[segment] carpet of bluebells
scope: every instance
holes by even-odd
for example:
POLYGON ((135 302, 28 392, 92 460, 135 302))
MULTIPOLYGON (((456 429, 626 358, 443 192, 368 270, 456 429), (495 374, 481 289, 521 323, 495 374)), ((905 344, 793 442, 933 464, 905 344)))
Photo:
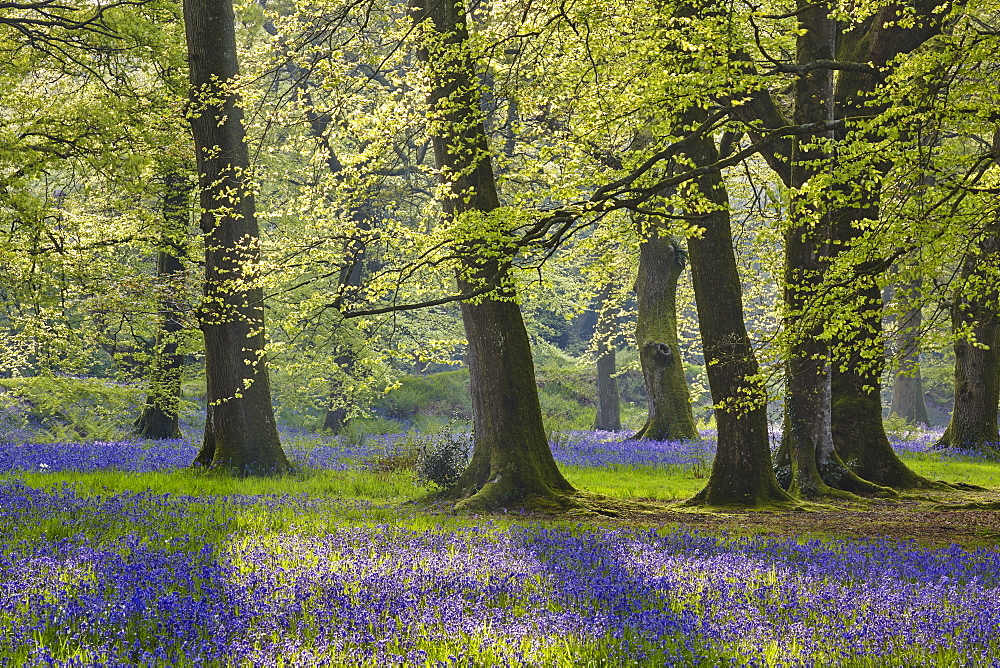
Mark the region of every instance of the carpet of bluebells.
MULTIPOLYGON (((146 472, 187 466, 196 446, 179 440, 163 444, 121 443, 3 446, 0 455, 0 595, 0 665, 211 665, 284 666, 337 665, 784 665, 1000 665, 1000 553, 994 550, 924 549, 908 543, 787 540, 707 535, 685 529, 619 529, 451 519, 449 527, 415 531, 405 519, 421 512, 410 506, 386 523, 385 506, 323 497, 277 495, 202 497, 140 492, 85 494, 71 483, 39 490, 20 481, 17 471, 117 469, 146 472), (295 518, 267 532, 245 518, 272 515, 295 518), (350 516, 343 524, 311 520, 350 516)), ((623 444, 609 433, 569 435, 553 445, 560 462, 592 466, 692 466, 712 455, 712 444, 623 444)), ((353 444, 332 439, 318 445, 289 447, 294 460, 314 467, 351 468, 390 444, 380 441, 353 444)))

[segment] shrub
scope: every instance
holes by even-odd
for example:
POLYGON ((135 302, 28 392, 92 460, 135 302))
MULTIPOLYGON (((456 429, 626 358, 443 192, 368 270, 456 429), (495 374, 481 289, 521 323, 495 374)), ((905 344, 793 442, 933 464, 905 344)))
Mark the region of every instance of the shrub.
POLYGON ((455 484, 469 463, 472 450, 472 434, 452 431, 446 431, 436 435, 424 437, 416 467, 417 478, 419 482, 445 490, 455 484))

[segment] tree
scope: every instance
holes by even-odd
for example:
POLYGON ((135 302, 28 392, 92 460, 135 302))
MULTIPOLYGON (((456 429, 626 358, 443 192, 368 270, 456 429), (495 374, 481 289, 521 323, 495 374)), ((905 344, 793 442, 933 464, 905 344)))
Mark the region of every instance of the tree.
POLYGON ((685 265, 686 253, 677 241, 655 225, 647 221, 645 225, 640 225, 639 267, 635 285, 637 300, 636 338, 647 393, 649 410, 647 421, 634 437, 658 440, 695 439, 699 437, 695 424, 677 336, 677 314, 676 297, 678 280, 685 265))
POLYGON ((955 294, 951 312, 953 329, 958 335, 954 343, 955 357, 955 398, 953 410, 947 427, 935 447, 940 448, 952 447, 994 453, 1000 448, 1000 436, 997 424, 1000 401, 1000 291, 997 287, 1000 276, 1000 234, 995 225, 973 247, 962 260, 960 288, 955 294))
POLYGON ((258 283, 259 241, 251 173, 238 86, 239 72, 232 1, 228 0, 186 0, 184 8, 192 98, 191 125, 196 147, 202 213, 200 225, 205 237, 205 299, 199 315, 204 336, 208 403, 204 441, 194 464, 244 474, 272 474, 291 468, 281 447, 272 406, 264 346, 263 293, 258 283))
MULTIPOLYGON (((844 492, 883 493, 887 491, 860 478, 846 467, 834 447, 832 431, 832 384, 829 347, 818 303, 821 297, 832 223, 829 204, 822 201, 822 190, 815 188, 830 162, 828 142, 832 136, 817 141, 795 137, 792 143, 789 178, 791 187, 790 220, 785 235, 785 281, 784 298, 786 330, 789 336, 785 396, 785 431, 778 460, 779 478, 792 492, 805 496, 840 495, 844 492)), ((796 14, 800 27, 796 40, 796 65, 808 68, 814 63, 835 61, 836 21, 832 16, 832 6, 826 3, 807 3, 799 0, 796 14)), ((828 67, 806 69, 796 77, 792 120, 796 124, 832 122, 835 114, 833 70, 828 67)))
POLYGON ((430 86, 429 102, 435 159, 444 191, 442 206, 446 221, 454 226, 454 243, 460 263, 458 284, 461 293, 470 294, 485 285, 497 287, 479 298, 462 302, 462 317, 468 342, 467 361, 469 367, 474 419, 474 451, 470 465, 445 496, 459 501, 455 508, 470 511, 520 505, 554 504, 564 508, 574 490, 558 470, 546 440, 535 381, 530 345, 510 275, 512 240, 502 213, 479 103, 480 93, 469 45, 465 3, 460 0, 435 0, 424 6, 411 4, 412 13, 422 39, 418 54, 427 69, 430 86))
MULTIPOLYGON (((855 290, 845 296, 851 315, 846 320, 846 327, 833 339, 832 416, 833 438, 837 452, 853 473, 870 482, 895 488, 927 487, 935 484, 914 473, 897 457, 888 440, 882 420, 881 378, 885 363, 885 344, 882 325, 883 302, 877 274, 871 267, 884 268, 885 249, 877 249, 870 257, 846 262, 845 268, 854 279, 855 290)), ((916 4, 917 20, 911 25, 902 22, 902 10, 892 5, 881 8, 865 21, 839 38, 837 59, 846 63, 866 63, 870 66, 841 71, 835 91, 836 115, 848 121, 836 135, 841 145, 851 140, 861 150, 880 141, 879 131, 862 120, 849 120, 885 114, 890 106, 889 100, 879 99, 878 92, 885 84, 896 58, 917 48, 939 33, 944 19, 933 3, 916 4)), ((871 223, 881 218, 883 179, 892 171, 891 159, 875 157, 869 169, 849 172, 835 188, 846 203, 836 205, 831 213, 833 226, 830 253, 835 256, 847 252, 861 241, 871 223)))
MULTIPOLYGON (((740 280, 734 253, 728 196, 721 172, 713 168, 697 180, 698 192, 713 205, 700 223, 701 230, 688 240, 702 343, 718 431, 716 455, 707 485, 687 503, 694 504, 755 506, 788 503, 793 500, 778 484, 772 466, 766 409, 766 391, 760 386, 758 362, 745 327, 740 280)), ((714 139, 706 136, 693 143, 687 153, 697 168, 718 163, 719 155, 714 139)))
POLYGON ((908 301, 913 305, 904 312, 897 325, 896 347, 898 360, 893 377, 892 394, 889 414, 898 416, 910 424, 930 425, 930 421, 926 405, 920 366, 920 346, 923 305, 919 295, 919 281, 913 281, 909 285, 897 287, 895 293, 896 299, 908 301))
MULTIPOLYGON (((869 241, 872 222, 880 220, 882 180, 892 166, 891 159, 881 156, 872 161, 870 147, 882 140, 880 121, 871 121, 890 111, 890 105, 880 93, 899 55, 912 51, 940 32, 942 20, 929 5, 917 8, 920 20, 910 23, 900 20, 900 8, 889 4, 837 37, 837 61, 832 60, 829 44, 825 52, 809 49, 816 36, 799 36, 797 63, 784 69, 797 75, 800 85, 810 77, 823 80, 823 99, 832 93, 834 101, 824 110, 838 119, 836 137, 843 155, 856 150, 858 162, 843 160, 835 170, 829 161, 812 175, 827 175, 831 184, 817 187, 813 197, 827 201, 814 211, 815 223, 793 226, 786 235, 796 267, 789 266, 788 280, 812 281, 811 289, 793 288, 786 291, 792 323, 825 322, 820 329, 802 329, 792 337, 811 339, 801 351, 793 341, 789 361, 790 369, 805 357, 832 359, 829 418, 821 411, 805 410, 803 416, 814 416, 813 433, 825 434, 827 428, 819 424, 828 418, 836 456, 824 465, 833 472, 825 478, 855 491, 884 493, 863 481, 897 487, 927 486, 932 483, 909 470, 892 451, 882 424, 879 384, 884 358, 882 335, 882 303, 877 277, 892 261, 884 258, 885 248, 869 241), (854 475, 842 475, 837 459, 844 460, 854 475), (834 92, 830 73, 840 69, 834 92), (828 352, 821 335, 826 335, 833 343, 828 352), (838 290, 830 287, 840 282, 851 288, 838 290), (874 249, 860 258, 858 248, 874 249), (830 273, 830 265, 836 264, 836 275, 830 273)), ((764 157, 786 184, 801 189, 810 176, 791 159, 793 147, 774 142, 764 157)), ((765 124, 782 123, 780 110, 763 90, 754 92, 743 114, 765 124)), ((788 432, 777 462, 785 480, 792 463, 789 448, 796 438, 788 432)), ((791 403, 807 395, 797 384, 803 375, 790 371, 788 396, 791 403)), ((789 422, 800 434, 810 430, 789 422)), ((796 90, 796 106, 802 101, 800 88, 796 90)), ((825 436, 819 439, 821 451, 826 448, 825 436)), ((817 153, 809 159, 824 160, 817 153)))

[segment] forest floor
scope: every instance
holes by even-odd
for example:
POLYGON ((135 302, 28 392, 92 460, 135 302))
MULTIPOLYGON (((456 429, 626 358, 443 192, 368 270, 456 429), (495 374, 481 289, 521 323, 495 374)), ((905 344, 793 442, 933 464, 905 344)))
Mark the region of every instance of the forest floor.
POLYGON ((710 512, 678 507, 677 503, 645 502, 633 511, 623 508, 616 518, 598 521, 601 525, 642 526, 675 526, 712 533, 828 539, 889 539, 914 542, 922 547, 939 547, 955 544, 971 549, 1000 546, 1000 490, 956 491, 934 492, 933 496, 904 496, 894 499, 877 499, 856 503, 808 504, 798 509, 782 510, 710 512))

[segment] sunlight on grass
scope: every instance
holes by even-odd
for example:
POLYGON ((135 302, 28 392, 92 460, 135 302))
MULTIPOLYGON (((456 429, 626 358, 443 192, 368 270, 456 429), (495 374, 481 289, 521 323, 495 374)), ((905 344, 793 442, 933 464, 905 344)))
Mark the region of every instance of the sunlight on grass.
POLYGON ((985 461, 974 461, 970 459, 957 459, 935 453, 904 453, 901 457, 906 464, 918 474, 933 480, 942 480, 948 482, 959 482, 994 489, 1000 488, 1000 463, 985 461))
POLYGON ((702 489, 706 483, 706 478, 696 478, 690 470, 685 471, 676 466, 668 468, 644 466, 615 466, 599 468, 564 465, 560 467, 569 482, 579 489, 598 494, 625 499, 651 499, 669 501, 689 498, 702 489))

